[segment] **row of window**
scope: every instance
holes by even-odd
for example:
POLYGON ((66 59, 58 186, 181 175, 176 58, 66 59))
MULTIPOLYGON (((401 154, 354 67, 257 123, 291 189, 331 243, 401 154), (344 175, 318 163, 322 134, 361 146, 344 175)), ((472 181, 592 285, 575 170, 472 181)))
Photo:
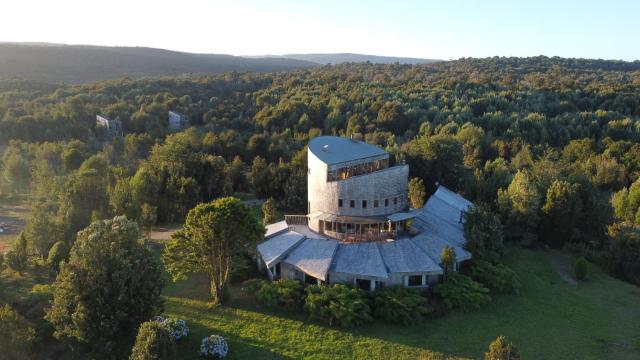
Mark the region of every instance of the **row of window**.
MULTIPOLYGON (((386 197, 383 201, 385 207, 389 206, 391 201, 393 201, 393 205, 397 205, 399 197, 395 197, 391 199, 386 197)), ((369 204, 368 200, 361 200, 361 208, 366 209, 364 208, 368 208, 369 204)), ((377 208, 380 207, 380 200, 376 199, 374 200, 373 201, 373 208, 377 208)), ((349 207, 352 208, 356 208, 356 200, 349 200, 349 207)), ((338 199, 338 207, 343 207, 344 203, 343 204, 343 199, 338 199)))

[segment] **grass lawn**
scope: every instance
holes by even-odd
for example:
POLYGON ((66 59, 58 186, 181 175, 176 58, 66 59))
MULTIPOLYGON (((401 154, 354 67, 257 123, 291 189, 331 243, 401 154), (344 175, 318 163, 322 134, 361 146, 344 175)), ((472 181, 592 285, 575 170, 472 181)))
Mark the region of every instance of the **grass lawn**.
MULTIPOLYGON (((490 341, 500 335, 505 335, 518 346, 524 359, 640 359, 640 288, 614 279, 595 269, 589 281, 575 285, 564 280, 551 265, 545 252, 519 249, 512 249, 510 264, 519 274, 523 283, 522 294, 498 296, 487 306, 469 313, 455 312, 414 327, 406 327, 378 322, 353 330, 330 328, 305 320, 304 315, 268 311, 255 308, 238 287, 233 288, 230 306, 211 307, 208 301, 208 282, 203 276, 196 276, 186 281, 169 284, 166 289, 166 314, 187 320, 192 332, 179 347, 179 359, 199 359, 198 350, 200 338, 210 334, 222 334, 229 342, 231 359, 322 358, 326 359, 345 358, 387 359, 400 358, 431 358, 443 354, 468 358, 481 358, 490 341)), ((570 255, 562 253, 567 262, 571 262, 570 255)))

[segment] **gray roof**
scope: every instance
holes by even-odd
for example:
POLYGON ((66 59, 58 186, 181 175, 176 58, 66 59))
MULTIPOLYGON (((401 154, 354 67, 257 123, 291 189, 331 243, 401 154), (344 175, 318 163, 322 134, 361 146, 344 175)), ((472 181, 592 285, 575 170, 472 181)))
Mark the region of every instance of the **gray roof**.
POLYGON ((288 231, 272 237, 257 245, 257 249, 268 268, 274 263, 282 259, 291 250, 303 240, 304 236, 298 233, 292 231, 288 231))
POLYGON ((268 238, 288 230, 288 226, 285 220, 271 224, 266 225, 266 229, 265 238, 268 238))
POLYGON ((469 201, 463 197, 452 191, 443 186, 439 186, 437 190, 434 195, 437 198, 443 201, 449 205, 461 211, 465 211, 469 208, 473 206, 473 203, 469 201))
POLYGON ((395 221, 400 221, 407 220, 413 218, 415 218, 420 212, 420 210, 414 209, 409 210, 411 211, 405 212, 399 212, 389 215, 386 216, 388 220, 395 221))
MULTIPOLYGON (((415 217, 411 226, 421 232, 412 238, 406 237, 389 242, 340 243, 334 239, 328 239, 311 231, 306 225, 297 225, 287 226, 286 221, 268 225, 266 240, 258 246, 258 250, 265 263, 269 266, 278 261, 283 261, 314 277, 326 281, 327 271, 384 279, 388 278, 388 273, 441 273, 440 260, 442 249, 446 246, 453 247, 458 262, 471 259, 471 254, 465 250, 464 228, 461 219, 461 213, 474 205, 470 202, 440 185, 422 209, 414 209, 408 212, 390 215, 389 218, 400 219, 415 217)), ((315 213, 312 217, 327 216, 322 213, 315 213)))
POLYGON ((326 281, 326 275, 331 265, 334 254, 338 244, 336 240, 313 239, 306 239, 294 249, 284 261, 285 262, 296 267, 302 271, 319 279, 326 281))
POLYGON ((453 248, 456 255, 456 262, 464 261, 471 259, 471 254, 462 247, 457 245, 438 236, 425 231, 411 238, 412 242, 429 255, 429 257, 439 264, 441 257, 441 253, 445 246, 449 246, 453 248))
POLYGON ((309 150, 322 161, 329 165, 377 156, 387 155, 388 154, 384 149, 364 142, 343 137, 329 136, 320 136, 313 139, 309 142, 309 150))
POLYGON ((381 278, 387 279, 387 271, 381 255, 376 243, 370 242, 361 242, 363 243, 340 244, 336 252, 331 270, 335 272, 357 275, 381 278))
POLYGON ((384 262, 387 267, 389 272, 394 273, 409 273, 432 272, 442 273, 442 269, 428 254, 415 244, 408 238, 403 238, 395 241, 387 242, 381 242, 377 244, 384 262))

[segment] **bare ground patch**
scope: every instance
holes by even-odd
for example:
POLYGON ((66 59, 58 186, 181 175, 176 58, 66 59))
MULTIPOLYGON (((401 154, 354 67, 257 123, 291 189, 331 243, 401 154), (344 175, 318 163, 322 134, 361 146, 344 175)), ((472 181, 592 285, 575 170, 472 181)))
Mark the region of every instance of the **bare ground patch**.
POLYGON ((10 248, 12 243, 15 238, 24 228, 27 215, 28 217, 29 209, 27 205, 17 203, 15 204, 0 201, 0 224, 3 228, 3 232, 0 235, 0 253, 4 253, 10 248))

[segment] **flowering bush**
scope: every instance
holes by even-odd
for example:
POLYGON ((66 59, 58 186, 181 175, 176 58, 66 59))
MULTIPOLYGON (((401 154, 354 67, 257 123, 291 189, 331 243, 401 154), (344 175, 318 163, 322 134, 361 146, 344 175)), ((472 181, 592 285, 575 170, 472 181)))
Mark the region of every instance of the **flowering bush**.
POLYGON ((189 329, 184 320, 171 318, 165 318, 161 316, 157 316, 153 318, 153 320, 162 324, 176 341, 177 341, 187 336, 189 332, 189 329))
POLYGON ((202 339, 200 347, 200 355, 211 358, 225 358, 228 353, 228 345, 226 341, 222 336, 216 335, 211 335, 202 339))

